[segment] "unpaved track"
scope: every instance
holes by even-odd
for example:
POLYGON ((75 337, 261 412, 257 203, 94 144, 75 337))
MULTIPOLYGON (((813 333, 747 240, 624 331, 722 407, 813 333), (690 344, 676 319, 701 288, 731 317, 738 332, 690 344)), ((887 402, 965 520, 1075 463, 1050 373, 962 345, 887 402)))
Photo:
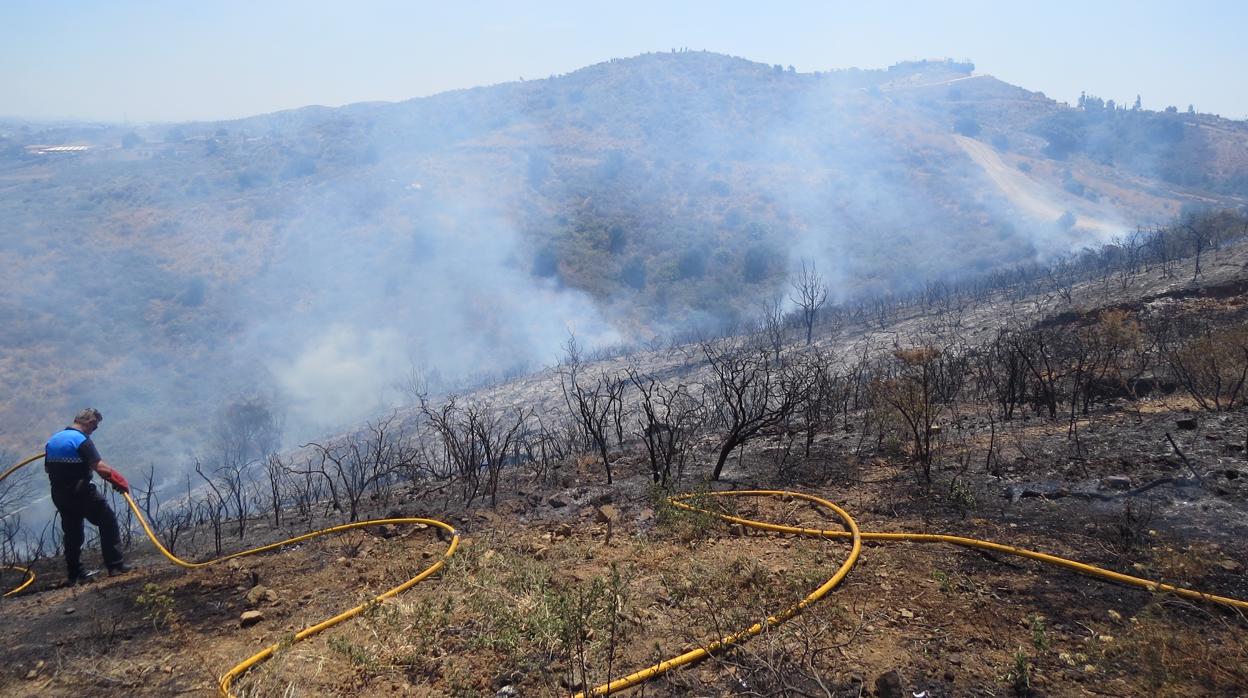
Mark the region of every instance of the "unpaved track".
MULTIPOLYGON (((977 163, 1011 203, 1027 215, 1046 221, 1057 221, 1068 209, 1075 213, 1074 206, 1064 206, 1059 193, 1051 191, 1047 185, 1033 179, 1023 172, 1005 163, 990 145, 968 137, 955 135, 954 139, 969 157, 977 163)), ((1099 218, 1077 213, 1075 227, 1093 231, 1103 238, 1107 238, 1124 230, 1124 225, 1099 218)))

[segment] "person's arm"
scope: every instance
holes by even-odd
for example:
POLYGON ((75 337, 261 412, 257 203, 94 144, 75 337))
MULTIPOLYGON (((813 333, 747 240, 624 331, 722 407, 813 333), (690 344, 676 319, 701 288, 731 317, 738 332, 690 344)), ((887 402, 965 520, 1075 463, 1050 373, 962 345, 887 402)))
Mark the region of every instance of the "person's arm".
POLYGON ((100 477, 105 479, 109 478, 114 471, 103 459, 98 459, 91 467, 100 477))
POLYGON ((129 485, 127 480, 120 473, 109 466, 108 466, 102 459, 97 462, 93 468, 100 476, 104 480, 110 483, 118 492, 129 493, 129 485))
POLYGON ((129 492, 129 483, 122 475, 107 464, 100 456, 92 441, 87 438, 79 448, 79 454, 88 465, 92 469, 104 480, 112 485, 115 490, 124 493, 129 492))

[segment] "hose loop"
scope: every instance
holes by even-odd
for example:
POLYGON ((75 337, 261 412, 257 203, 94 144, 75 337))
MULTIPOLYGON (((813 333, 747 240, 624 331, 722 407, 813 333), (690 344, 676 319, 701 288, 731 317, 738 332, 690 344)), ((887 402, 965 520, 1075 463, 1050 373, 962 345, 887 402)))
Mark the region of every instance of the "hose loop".
MULTIPOLYGON (((234 698, 229 687, 249 669, 270 658, 279 648, 310 637, 357 615, 370 607, 405 591, 438 572, 457 550, 461 539, 455 528, 440 520, 411 517, 378 519, 349 523, 322 529, 274 543, 199 562, 188 561, 176 556, 163 545, 130 493, 125 491, 124 498, 149 539, 161 554, 173 564, 186 569, 198 569, 229 560, 259 554, 322 536, 360 528, 382 525, 422 525, 439 528, 451 537, 448 547, 438 560, 407 581, 376 596, 372 599, 300 631, 288 642, 271 645, 234 666, 219 678, 219 694, 227 698, 234 698)), ((11 566, 8 568, 24 571, 28 576, 22 584, 3 595, 17 594, 35 581, 35 573, 27 568, 11 566)), ((18 463, 0 475, 1 482, 22 467, 42 458, 42 453, 18 463)))
MULTIPOLYGON (((851 541, 850 551, 833 575, 800 601, 754 625, 728 634, 703 646, 578 694, 577 698, 608 695, 637 685, 679 667, 704 659, 712 653, 737 645, 795 616, 833 591, 847 576, 859 559, 863 541, 898 542, 937 542, 1022 557, 1075 571, 1086 575, 1143 589, 1248 611, 1248 601, 1208 593, 1120 573, 1057 556, 989 541, 951 535, 895 532, 862 532, 851 515, 835 503, 813 495, 784 490, 738 490, 677 495, 666 500, 674 507, 713 516, 727 522, 759 530, 800 536, 851 541), (839 529, 804 528, 748 519, 702 508, 687 502, 700 497, 777 497, 807 501, 832 513, 843 526, 839 529)), ((419 518, 391 518, 349 523, 318 530, 275 543, 200 562, 187 561, 177 557, 162 544, 130 494, 124 493, 125 499, 154 546, 173 564, 188 569, 196 569, 228 560, 258 554, 321 536, 353 529, 386 524, 403 525, 420 524, 439 528, 452 538, 441 558, 412 578, 366 602, 300 631, 288 642, 271 645, 234 666, 219 678, 220 695, 232 698, 231 685, 248 670, 271 657, 280 648, 307 638, 357 615, 371 606, 403 592, 438 572, 457 550, 461 538, 454 527, 438 520, 419 518)), ((29 587, 35 579, 35 573, 26 567, 8 566, 27 574, 25 582, 3 595, 8 597, 29 587)), ((1 482, 22 467, 44 457, 40 454, 23 461, 0 474, 1 482)))
POLYGON ((631 687, 679 667, 699 661, 712 653, 742 642, 795 616, 807 607, 821 599, 838 586, 857 562, 863 540, 887 542, 905 541, 918 542, 938 542, 1023 557, 1072 570, 1083 574, 1156 592, 1170 593, 1186 598, 1248 611, 1248 601, 1225 597, 1131 576, 1048 554, 982 540, 950 535, 882 532, 861 532, 852 516, 832 502, 804 493, 776 490, 738 490, 679 495, 667 499, 670 504, 680 509, 714 516, 724 521, 759 530, 809 537, 851 540, 850 554, 831 577, 799 602, 751 627, 731 633, 708 644, 578 694, 576 698, 608 695, 631 687), (709 510, 690 504, 687 500, 704 497, 737 497, 741 496, 777 497, 807 501, 834 513, 846 530, 804 528, 753 520, 709 510))

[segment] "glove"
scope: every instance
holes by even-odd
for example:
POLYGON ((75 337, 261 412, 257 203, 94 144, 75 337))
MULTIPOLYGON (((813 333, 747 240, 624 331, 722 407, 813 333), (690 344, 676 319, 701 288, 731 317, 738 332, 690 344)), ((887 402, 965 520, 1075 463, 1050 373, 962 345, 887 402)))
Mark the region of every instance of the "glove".
POLYGON ((100 466, 96 469, 102 479, 110 483, 115 490, 124 494, 129 492, 129 485, 127 480, 117 471, 111 468, 104 466, 100 466))

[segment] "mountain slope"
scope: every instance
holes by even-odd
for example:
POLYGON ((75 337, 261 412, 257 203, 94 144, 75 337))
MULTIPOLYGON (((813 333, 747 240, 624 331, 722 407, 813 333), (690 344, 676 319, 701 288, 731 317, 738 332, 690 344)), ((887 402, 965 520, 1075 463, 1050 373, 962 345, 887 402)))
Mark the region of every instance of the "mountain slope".
POLYGON ((0 242, 6 270, 0 304, 4 335, 0 448, 22 453, 83 402, 111 408, 117 449, 136 460, 186 462, 200 451, 194 420, 228 401, 259 393, 290 413, 288 436, 301 439, 361 417, 394 398, 393 381, 414 363, 449 377, 525 369, 549 360, 570 330, 594 343, 746 318, 765 297, 784 292, 786 275, 800 258, 814 259, 837 298, 890 291, 1031 259, 1171 218, 1187 205, 1243 206, 1248 128, 1209 116, 1068 107, 948 61, 904 64, 885 70, 804 74, 712 53, 672 53, 609 61, 559 77, 457 91, 401 103, 308 108, 230 122, 143 126, 0 126, 0 242), (40 153, 39 145, 89 144, 86 154, 40 153))

